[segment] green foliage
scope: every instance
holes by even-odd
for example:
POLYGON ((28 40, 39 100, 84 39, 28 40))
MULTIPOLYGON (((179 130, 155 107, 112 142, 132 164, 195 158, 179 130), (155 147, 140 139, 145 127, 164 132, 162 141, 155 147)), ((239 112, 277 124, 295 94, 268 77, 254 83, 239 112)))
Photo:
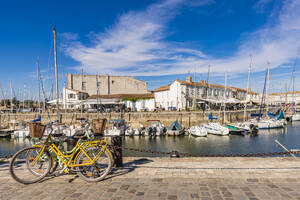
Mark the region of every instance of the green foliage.
POLYGON ((9 106, 10 106, 10 100, 8 99, 2 99, 0 103, 1 105, 2 106, 6 106, 4 105, 9 106))
POLYGON ((152 98, 143 98, 129 97, 125 97, 120 100, 122 101, 127 101, 125 100, 135 102, 141 100, 148 100, 152 98))

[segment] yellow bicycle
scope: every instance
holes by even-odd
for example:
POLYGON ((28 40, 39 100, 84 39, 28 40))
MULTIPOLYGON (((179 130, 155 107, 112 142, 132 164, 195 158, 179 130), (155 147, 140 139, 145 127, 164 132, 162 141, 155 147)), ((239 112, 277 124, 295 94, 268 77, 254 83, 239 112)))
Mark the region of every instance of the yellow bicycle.
POLYGON ((96 182, 104 179, 111 170, 113 163, 112 155, 108 148, 108 140, 102 140, 84 141, 85 138, 80 138, 73 150, 70 154, 63 154, 52 138, 52 134, 49 134, 43 144, 38 145, 34 145, 31 147, 25 148, 17 152, 11 159, 9 169, 11 176, 17 181, 24 184, 31 184, 39 181, 46 177, 51 169, 54 162, 53 153, 63 164, 63 168, 61 169, 61 173, 69 173, 72 171, 76 171, 79 176, 85 180, 91 182, 96 182))

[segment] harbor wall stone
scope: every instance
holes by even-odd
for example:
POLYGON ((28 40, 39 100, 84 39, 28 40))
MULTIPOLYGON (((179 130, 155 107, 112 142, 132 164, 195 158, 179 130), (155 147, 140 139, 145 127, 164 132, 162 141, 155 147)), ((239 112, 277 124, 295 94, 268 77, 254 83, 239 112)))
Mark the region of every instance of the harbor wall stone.
MULTIPOLYGON (((110 113, 103 113, 103 115, 99 114, 99 116, 109 119, 116 119, 121 118, 126 120, 126 122, 137 128, 139 124, 143 124, 145 126, 150 125, 151 121, 148 120, 159 120, 168 127, 174 120, 178 120, 184 127, 188 127, 208 122, 208 117, 210 113, 215 117, 219 118, 220 123, 224 121, 224 112, 222 111, 198 112, 194 111, 190 112, 180 111, 182 112, 174 111, 164 112, 140 112, 118 113, 114 112, 110 113)), ((0 114, 0 125, 3 127, 8 125, 8 123, 15 122, 28 122, 38 117, 38 113, 18 113, 14 114, 0 114)), ((61 119, 62 123, 71 124, 78 122, 75 118, 87 118, 90 120, 97 118, 97 113, 61 113, 61 119)), ((226 111, 225 118, 225 122, 230 122, 243 121, 244 112, 242 109, 237 111, 226 111)), ((45 113, 42 116, 42 123, 46 124, 51 121, 56 121, 57 117, 56 113, 49 114, 45 113)), ((247 110, 247 119, 249 119, 251 113, 258 113, 260 109, 253 109, 251 110, 247 110)), ((276 111, 271 109, 270 111, 272 112, 276 111)))

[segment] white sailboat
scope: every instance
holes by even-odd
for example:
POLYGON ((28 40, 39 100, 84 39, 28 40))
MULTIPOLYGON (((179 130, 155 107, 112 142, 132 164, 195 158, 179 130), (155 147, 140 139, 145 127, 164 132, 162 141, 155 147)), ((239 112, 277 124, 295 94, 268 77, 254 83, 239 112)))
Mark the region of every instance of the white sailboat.
POLYGON ((206 129, 202 126, 193 126, 189 128, 189 133, 194 136, 201 137, 206 137, 208 133, 206 129))
POLYGON ((204 124, 203 126, 204 130, 208 132, 207 133, 216 135, 225 136, 229 134, 229 130, 228 128, 223 126, 218 123, 216 123, 210 122, 212 123, 204 124))
POLYGON ((293 107, 292 109, 293 113, 291 117, 292 121, 300 121, 300 112, 297 112, 295 108, 296 104, 295 97, 295 69, 299 55, 300 51, 300 48, 299 48, 296 59, 294 65, 292 75, 293 91, 292 95, 293 95, 292 99, 293 97, 293 107))
MULTIPOLYGON (((284 121, 278 120, 274 118, 271 118, 267 117, 263 119, 260 119, 261 116, 259 116, 258 119, 249 120, 252 121, 250 122, 256 123, 259 129, 266 129, 283 128, 285 124, 285 122, 284 121)), ((266 100, 267 98, 267 113, 269 113, 269 93, 270 85, 269 87, 270 82, 269 77, 270 77, 269 72, 269 62, 267 62, 267 70, 266 75, 264 89, 261 104, 261 109, 264 102, 265 97, 264 96, 266 90, 267 95, 266 100), (267 86, 267 90, 266 88, 267 86)), ((261 114, 261 111, 260 112, 261 114)))

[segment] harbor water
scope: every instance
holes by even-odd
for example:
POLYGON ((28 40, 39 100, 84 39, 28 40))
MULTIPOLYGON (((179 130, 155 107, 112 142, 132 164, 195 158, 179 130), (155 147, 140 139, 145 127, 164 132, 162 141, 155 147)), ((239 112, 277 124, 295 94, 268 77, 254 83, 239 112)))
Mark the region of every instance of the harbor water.
MULTIPOLYGON (((145 136, 123 137, 123 146, 130 148, 141 149, 164 152, 170 152, 174 149, 180 153, 201 154, 203 155, 226 154, 239 154, 280 152, 285 151, 274 141, 277 140, 288 149, 300 149, 300 122, 296 122, 294 123, 289 123, 285 128, 266 130, 260 130, 257 136, 240 136, 236 135, 224 136, 208 135, 207 137, 181 136, 163 136, 151 137, 145 136)), ((26 146, 30 146, 30 140, 26 138, 27 139, 0 139, 0 156, 9 155, 26 146)), ((165 155, 144 153, 131 151, 131 152, 124 150, 124 156, 167 156, 165 155)))

